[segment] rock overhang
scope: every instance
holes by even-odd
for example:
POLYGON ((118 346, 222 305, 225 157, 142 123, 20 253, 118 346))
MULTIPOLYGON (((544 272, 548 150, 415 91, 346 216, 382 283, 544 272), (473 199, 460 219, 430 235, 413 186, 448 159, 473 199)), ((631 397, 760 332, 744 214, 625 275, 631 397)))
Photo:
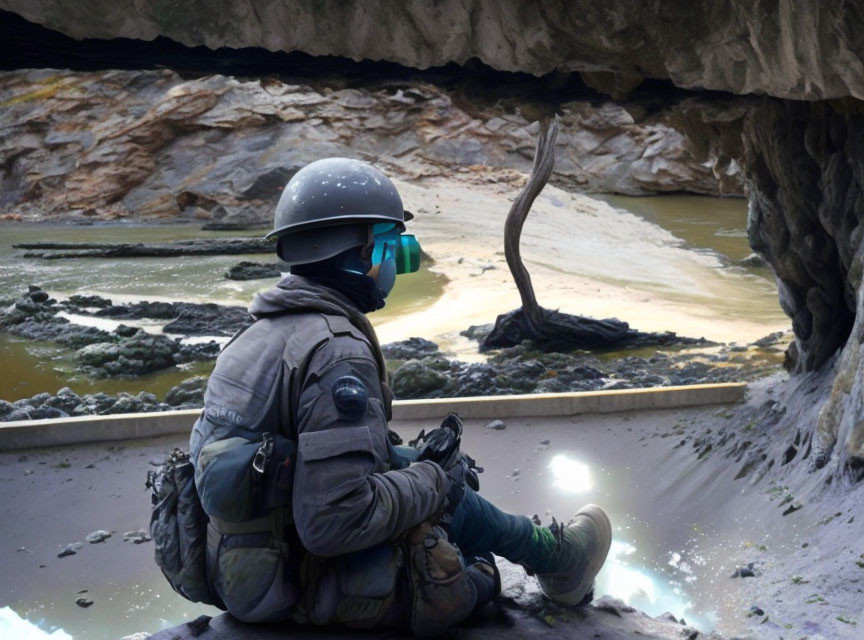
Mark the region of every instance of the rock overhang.
POLYGON ((589 85, 623 95, 642 78, 670 79, 678 87, 811 100, 864 95, 864 44, 859 27, 864 15, 852 2, 830 3, 812 0, 779 3, 774 0, 722 0, 718 1, 660 0, 638 3, 621 0, 598 3, 589 0, 524 3, 517 0, 453 0, 392 3, 382 0, 322 3, 309 0, 263 3, 252 0, 182 3, 91 0, 42 0, 0 0, 0 8, 76 38, 135 38, 149 41, 161 35, 189 46, 226 47, 260 47, 273 51, 300 51, 318 56, 333 55, 358 60, 388 61, 419 69, 476 59, 500 71, 522 71, 539 76, 555 72, 581 72, 589 85))

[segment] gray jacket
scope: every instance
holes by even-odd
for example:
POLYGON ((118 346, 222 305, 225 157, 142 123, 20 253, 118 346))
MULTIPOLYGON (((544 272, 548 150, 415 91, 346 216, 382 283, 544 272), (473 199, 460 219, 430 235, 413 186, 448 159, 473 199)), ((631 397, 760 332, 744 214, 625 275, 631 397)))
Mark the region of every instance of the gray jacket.
POLYGON ((390 395, 380 348, 370 323, 349 301, 336 292, 297 276, 288 276, 275 287, 256 296, 249 310, 257 321, 222 351, 208 384, 203 415, 192 432, 190 448, 196 462, 203 447, 218 440, 268 431, 283 434, 298 443, 291 515, 304 550, 316 556, 329 557, 367 548, 393 539, 441 510, 444 498, 445 475, 439 466, 430 462, 415 463, 405 469, 390 470, 387 422, 390 416, 390 395), (368 394, 367 408, 360 416, 340 414, 334 399, 334 384, 347 375, 358 379, 368 394))

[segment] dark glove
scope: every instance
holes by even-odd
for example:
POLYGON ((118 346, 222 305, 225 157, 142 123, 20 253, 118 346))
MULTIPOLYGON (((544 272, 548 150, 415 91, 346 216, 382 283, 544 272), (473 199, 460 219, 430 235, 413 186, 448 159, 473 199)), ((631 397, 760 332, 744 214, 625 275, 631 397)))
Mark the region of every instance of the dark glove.
POLYGON ((418 451, 418 460, 431 460, 446 470, 454 464, 459 451, 462 432, 462 422, 455 414, 448 414, 442 422, 441 426, 427 433, 423 429, 415 440, 410 441, 409 445, 415 447, 418 451))
POLYGON ((442 422, 440 427, 428 433, 421 431, 417 438, 408 443, 419 451, 417 460, 430 460, 438 464, 455 483, 466 484, 475 491, 479 491, 479 481, 478 474, 483 472, 483 468, 477 466, 476 461, 471 457, 460 451, 461 437, 463 429, 462 422, 456 414, 448 414, 442 422))

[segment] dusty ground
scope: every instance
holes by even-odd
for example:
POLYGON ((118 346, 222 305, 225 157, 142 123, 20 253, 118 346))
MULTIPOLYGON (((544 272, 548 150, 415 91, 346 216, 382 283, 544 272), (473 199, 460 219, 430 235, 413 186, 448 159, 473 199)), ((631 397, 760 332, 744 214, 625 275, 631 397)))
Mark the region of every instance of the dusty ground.
MULTIPOLYGON (((802 510, 782 517, 784 490, 776 488, 770 473, 753 473, 735 481, 742 465, 726 455, 736 439, 703 454, 705 442, 727 431, 757 431, 737 423, 748 407, 739 406, 551 419, 509 421, 504 431, 485 430, 483 421, 468 421, 464 444, 487 469, 480 479, 484 495, 512 512, 566 519, 585 502, 597 502, 611 511, 617 543, 599 581, 598 593, 620 598, 655 617, 667 611, 697 628, 756 638, 855 638, 864 621, 861 606, 863 520, 855 518, 855 504, 862 499, 861 485, 845 491, 812 493, 802 510), (757 577, 730 578, 735 569, 753 562, 757 577), (765 613, 754 616, 752 606, 765 613)), ((152 542, 139 545, 123 541, 123 532, 147 527, 148 496, 142 484, 150 462, 172 447, 184 445, 184 437, 112 444, 0 453, 0 483, 5 497, 0 525, 4 570, 0 576, 0 605, 9 605, 31 621, 60 626, 77 638, 113 638, 139 631, 155 631, 216 610, 187 603, 172 592, 152 561, 152 542), (58 559, 57 552, 98 528, 117 532, 103 544, 85 544, 76 555, 58 559), (84 589, 95 604, 84 610, 73 603, 84 589)), ((618 614, 594 610, 583 620, 552 613, 552 630, 516 609, 517 628, 536 636, 542 630, 580 637, 591 624, 608 631, 610 621, 632 630, 649 620, 617 608, 618 614)), ((393 425, 405 436, 432 423, 393 425)), ((510 595, 518 595, 524 584, 510 577, 510 595)), ((756 385, 755 400, 768 392, 756 385)))

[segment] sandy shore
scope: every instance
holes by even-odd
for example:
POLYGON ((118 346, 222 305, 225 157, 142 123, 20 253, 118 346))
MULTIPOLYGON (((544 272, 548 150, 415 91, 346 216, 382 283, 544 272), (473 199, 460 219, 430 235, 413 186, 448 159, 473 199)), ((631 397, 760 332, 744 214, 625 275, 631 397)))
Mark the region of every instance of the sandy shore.
MULTIPOLYGON (((617 317, 644 331, 674 331, 680 334, 723 342, 749 342, 774 331, 788 329, 789 321, 779 307, 774 284, 739 267, 725 266, 717 255, 685 248, 683 241, 663 229, 632 214, 592 198, 547 186, 533 207, 522 236, 522 255, 531 273, 538 299, 543 306, 595 317, 617 317)), ((461 355, 476 349, 457 333, 472 324, 492 323, 497 315, 520 306, 519 294, 509 274, 503 252, 503 223, 512 200, 522 182, 490 183, 478 175, 476 182, 432 180, 420 183, 395 182, 408 208, 417 213, 410 227, 435 262, 433 269, 449 278, 442 296, 425 309, 397 316, 385 309, 371 316, 383 343, 413 336, 424 336, 461 355)))

